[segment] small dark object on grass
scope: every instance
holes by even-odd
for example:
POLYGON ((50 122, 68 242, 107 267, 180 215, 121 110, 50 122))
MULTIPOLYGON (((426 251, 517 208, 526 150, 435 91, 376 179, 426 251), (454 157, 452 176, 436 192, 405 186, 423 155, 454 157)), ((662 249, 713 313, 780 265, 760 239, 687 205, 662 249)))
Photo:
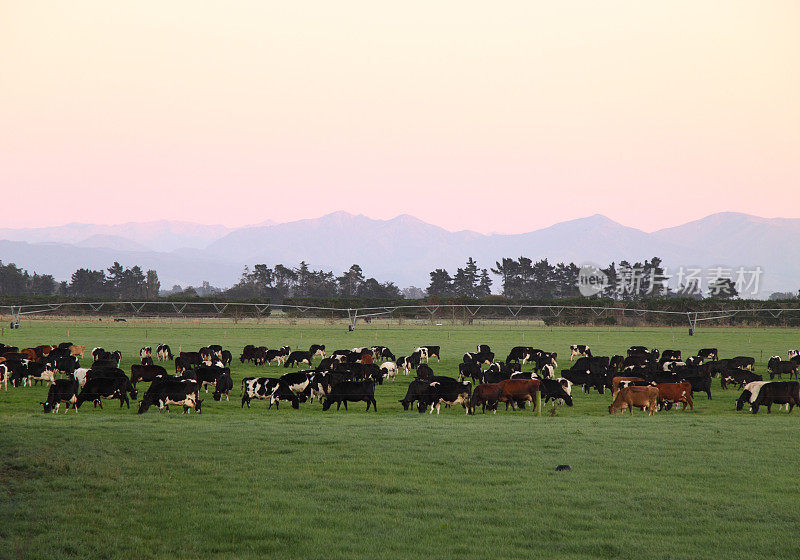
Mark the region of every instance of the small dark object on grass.
POLYGON ((559 465, 554 469, 557 471, 571 471, 571 467, 568 465, 559 465))

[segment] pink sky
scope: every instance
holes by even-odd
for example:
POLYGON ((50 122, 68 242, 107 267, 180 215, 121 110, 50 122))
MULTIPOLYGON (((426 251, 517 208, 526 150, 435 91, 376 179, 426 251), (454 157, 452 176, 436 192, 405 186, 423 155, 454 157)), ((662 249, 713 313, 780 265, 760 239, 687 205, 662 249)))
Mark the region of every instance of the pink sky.
POLYGON ((769 217, 800 217, 800 3, 795 1, 541 2, 355 2, 138 2, 6 0, 0 3, 0 189, 6 204, 2 227, 45 226, 75 221, 107 223, 168 218, 236 226, 271 219, 283 222, 343 210, 385 219, 406 212, 453 230, 523 232, 598 212, 647 232, 728 209, 769 217))

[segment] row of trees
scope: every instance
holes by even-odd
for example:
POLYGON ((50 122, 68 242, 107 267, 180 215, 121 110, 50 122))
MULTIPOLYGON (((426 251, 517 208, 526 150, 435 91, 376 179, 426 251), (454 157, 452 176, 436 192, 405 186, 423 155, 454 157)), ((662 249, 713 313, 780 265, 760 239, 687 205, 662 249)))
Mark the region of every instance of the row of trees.
POLYGON ((116 261, 108 270, 93 270, 82 268, 75 271, 71 276, 70 281, 57 282, 52 275, 31 274, 12 263, 5 265, 0 261, 0 294, 15 296, 68 296, 88 298, 135 299, 153 299, 158 297, 160 288, 158 276, 155 270, 144 271, 138 266, 126 268, 116 261))
POLYGON ((239 282, 223 294, 227 297, 245 299, 257 298, 278 301, 293 297, 335 298, 333 297, 354 298, 395 299, 402 297, 399 288, 392 282, 379 282, 374 278, 365 278, 362 268, 355 263, 345 272, 338 277, 332 271, 314 270, 304 261, 296 269, 279 264, 271 268, 264 264, 255 264, 252 269, 246 267, 239 282))

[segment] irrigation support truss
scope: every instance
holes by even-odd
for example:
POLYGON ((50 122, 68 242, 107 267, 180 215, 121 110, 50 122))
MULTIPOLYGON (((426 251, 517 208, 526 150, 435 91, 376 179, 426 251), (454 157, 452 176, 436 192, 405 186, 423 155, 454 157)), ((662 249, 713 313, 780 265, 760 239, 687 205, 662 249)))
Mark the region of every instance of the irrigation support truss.
POLYGON ((427 304, 353 308, 345 308, 245 302, 183 302, 161 301, 100 301, 96 302, 71 302, 36 304, 0 305, 0 312, 11 315, 13 321, 18 323, 22 316, 53 312, 71 307, 76 308, 84 307, 96 312, 106 305, 112 305, 129 307, 134 315, 141 314, 146 308, 154 310, 160 309, 183 316, 187 307, 196 311, 199 307, 208 311, 208 316, 221 315, 229 308, 236 308, 253 312, 259 315, 270 309, 285 310, 294 310, 304 314, 310 311, 328 314, 336 312, 347 315, 350 330, 354 330, 359 319, 390 315, 399 310, 425 310, 432 320, 437 311, 447 309, 461 309, 473 319, 482 308, 494 309, 508 312, 509 318, 516 319, 523 310, 533 310, 559 317, 565 310, 584 311, 592 311, 598 318, 610 312, 644 316, 648 314, 678 316, 686 316, 692 334, 700 322, 730 318, 740 314, 753 314, 766 313, 776 319, 783 313, 800 312, 800 308, 768 308, 728 309, 701 311, 678 311, 656 310, 620 307, 552 305, 495 304, 427 304))

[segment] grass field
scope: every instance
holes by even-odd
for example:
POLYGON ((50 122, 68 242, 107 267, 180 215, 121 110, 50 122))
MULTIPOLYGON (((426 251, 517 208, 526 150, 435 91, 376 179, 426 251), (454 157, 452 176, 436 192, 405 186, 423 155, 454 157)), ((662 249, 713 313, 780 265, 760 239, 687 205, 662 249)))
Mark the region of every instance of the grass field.
MULTIPOLYGON (((736 413, 732 405, 739 391, 722 391, 715 380, 712 401, 698 394, 694 413, 669 412, 608 417, 609 396, 575 394, 575 406, 537 417, 528 410, 466 417, 461 407, 441 411, 441 416, 404 412, 397 401, 404 395, 409 376, 377 387, 378 413, 366 413, 362 404, 323 413, 318 403, 268 410, 265 401, 255 401, 251 410, 240 409, 238 380, 247 375, 279 376, 287 368, 242 366, 235 360, 231 402, 204 400, 202 416, 152 411, 142 416, 108 401, 103 411, 84 405, 78 414, 44 415, 39 404, 47 388, 12 388, 0 395, 0 558, 412 558, 516 558, 533 556, 575 558, 727 558, 800 557, 793 532, 800 522, 796 475, 800 413, 736 413), (571 464, 571 472, 554 472, 558 464, 571 464)), ((615 329, 480 327, 361 327, 351 334, 343 326, 91 324, 28 320, 19 331, 6 331, 0 342, 22 346, 67 341, 123 351, 124 370, 136 361, 139 347, 165 342, 185 350, 216 342, 237 354, 246 343, 303 347, 322 342, 330 349, 385 344, 400 356, 421 344, 440 344, 443 362, 431 364, 437 374, 456 375, 461 354, 485 342, 502 358, 513 345, 526 344, 560 352, 559 367, 568 367, 568 344, 588 343, 597 356, 623 352, 631 344, 681 349, 687 356, 701 347, 718 346, 721 356, 752 355, 763 375, 768 357, 800 346, 800 333, 790 329, 701 329, 691 338, 684 329, 615 329)))

